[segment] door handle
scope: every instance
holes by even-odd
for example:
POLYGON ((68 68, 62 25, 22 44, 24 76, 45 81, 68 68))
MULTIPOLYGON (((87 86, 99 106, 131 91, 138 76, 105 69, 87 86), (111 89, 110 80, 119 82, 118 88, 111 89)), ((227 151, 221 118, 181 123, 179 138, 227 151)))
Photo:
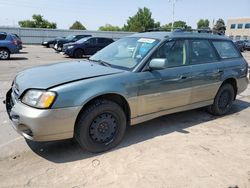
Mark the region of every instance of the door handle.
POLYGON ((182 75, 179 77, 168 80, 171 81, 177 81, 184 80, 190 78, 187 76, 182 75))
POLYGON ((219 69, 215 71, 214 70, 213 74, 222 74, 223 72, 223 70, 219 70, 219 69))

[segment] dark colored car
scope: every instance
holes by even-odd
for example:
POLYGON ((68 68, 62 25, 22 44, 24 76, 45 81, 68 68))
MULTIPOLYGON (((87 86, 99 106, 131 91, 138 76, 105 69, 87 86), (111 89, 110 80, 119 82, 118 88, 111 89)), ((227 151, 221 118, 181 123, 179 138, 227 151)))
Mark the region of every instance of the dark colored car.
POLYGON ((59 39, 57 40, 55 45, 54 48, 55 50, 61 52, 63 48, 63 45, 67 43, 70 43, 75 42, 83 38, 87 37, 91 37, 91 35, 69 35, 69 36, 63 39, 59 39))
POLYGON ((250 40, 244 40, 245 44, 245 48, 246 50, 250 50, 250 40))
POLYGON ((8 34, 4 32, 0 32, 0 60, 6 60, 10 58, 10 54, 20 53, 19 52, 21 48, 22 50, 22 46, 21 46, 19 41, 17 37, 16 36, 12 34, 8 34))
POLYGON ((42 42, 42 46, 49 48, 53 48, 55 45, 57 41, 57 40, 64 39, 66 38, 63 37, 56 37, 56 38, 51 40, 42 42))
POLYGON ((108 45, 114 42, 114 40, 110 38, 94 37, 86 37, 74 43, 70 43, 66 44, 63 45, 63 50, 65 54, 71 57, 78 58, 80 58, 84 56, 87 56, 95 54, 96 52, 102 49, 108 45))
POLYGON ((245 51, 245 42, 241 40, 237 40, 239 41, 234 41, 235 44, 240 51, 243 52, 245 51))

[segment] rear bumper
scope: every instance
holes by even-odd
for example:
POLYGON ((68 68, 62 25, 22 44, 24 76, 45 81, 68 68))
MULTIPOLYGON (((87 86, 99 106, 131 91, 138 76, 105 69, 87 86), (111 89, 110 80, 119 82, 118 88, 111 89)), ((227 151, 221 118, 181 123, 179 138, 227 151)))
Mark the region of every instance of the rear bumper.
POLYGON ((19 53, 20 47, 19 46, 15 46, 11 48, 10 49, 11 54, 14 54, 19 53))
POLYGON ((38 109, 30 107, 26 105, 19 101, 15 101, 11 95, 11 90, 7 93, 6 100, 6 108, 13 125, 13 128, 20 134, 26 138, 30 140, 39 141, 49 141, 67 139, 73 137, 75 123, 77 116, 80 111, 81 107, 75 107, 55 109, 38 109))
POLYGON ((249 82, 249 78, 247 77, 243 77, 245 78, 241 78, 237 79, 237 92, 238 90, 237 94, 239 94, 246 90, 248 86, 249 82))

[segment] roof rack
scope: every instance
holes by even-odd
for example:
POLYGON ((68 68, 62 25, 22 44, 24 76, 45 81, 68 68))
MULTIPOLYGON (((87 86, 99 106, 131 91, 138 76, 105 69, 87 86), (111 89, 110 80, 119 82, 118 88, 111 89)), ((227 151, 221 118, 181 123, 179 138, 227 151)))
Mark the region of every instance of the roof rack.
POLYGON ((209 28, 192 29, 178 27, 175 27, 175 29, 174 27, 172 31, 172 29, 168 29, 158 28, 147 29, 144 31, 142 32, 164 32, 162 31, 169 32, 189 32, 204 33, 219 35, 224 35, 224 33, 218 32, 215 31, 209 28))

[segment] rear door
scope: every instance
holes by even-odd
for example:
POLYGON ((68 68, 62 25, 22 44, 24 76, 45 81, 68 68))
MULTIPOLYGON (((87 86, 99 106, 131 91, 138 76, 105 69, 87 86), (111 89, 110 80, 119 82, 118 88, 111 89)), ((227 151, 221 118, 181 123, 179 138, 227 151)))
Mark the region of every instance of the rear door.
POLYGON ((205 101, 213 100, 221 84, 221 79, 223 72, 223 63, 219 61, 219 58, 214 48, 209 40, 201 39, 193 39, 189 41, 190 64, 192 65, 192 86, 191 103, 195 103, 205 101))

